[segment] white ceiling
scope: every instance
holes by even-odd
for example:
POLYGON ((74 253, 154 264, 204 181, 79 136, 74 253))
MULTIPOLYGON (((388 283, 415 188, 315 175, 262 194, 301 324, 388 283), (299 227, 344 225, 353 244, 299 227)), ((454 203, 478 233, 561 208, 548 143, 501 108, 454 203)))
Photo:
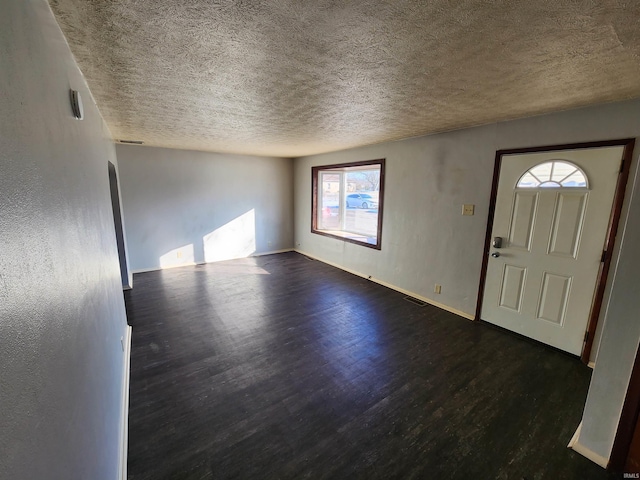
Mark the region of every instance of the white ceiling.
POLYGON ((640 97, 640 2, 633 0, 404 0, 49 0, 109 127, 116 139, 142 140, 147 145, 224 152, 293 157, 341 149, 604 102, 640 97))

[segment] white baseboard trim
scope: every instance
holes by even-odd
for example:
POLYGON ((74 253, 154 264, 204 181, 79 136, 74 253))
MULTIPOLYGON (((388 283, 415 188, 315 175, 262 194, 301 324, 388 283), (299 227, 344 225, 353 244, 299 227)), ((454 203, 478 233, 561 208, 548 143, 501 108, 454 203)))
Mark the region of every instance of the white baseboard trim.
POLYGON ((130 365, 132 337, 132 327, 127 325, 125 335, 122 340, 123 354, 123 378, 122 391, 120 445, 120 464, 119 466, 120 480, 127 480, 128 442, 128 423, 129 401, 130 365))
MULTIPOLYGON (((475 316, 449 306, 405 289, 376 278, 371 277, 333 262, 324 260, 301 250, 292 248, 256 253, 248 257, 258 257, 268 255, 290 252, 294 251, 313 259, 335 267, 347 272, 369 280, 391 289, 420 300, 449 312, 470 320, 474 320, 475 316)), ((162 268, 156 267, 155 268, 131 270, 135 274, 163 270, 162 268)), ((191 263, 169 267, 167 268, 175 268, 189 266, 202 265, 208 263, 217 263, 215 262, 201 262, 197 263, 191 263)))
POLYGON ((288 249, 283 249, 271 251, 256 253, 249 256, 251 257, 257 257, 275 254, 285 253, 295 251, 294 248, 286 248, 288 249))
POLYGON ((475 316, 451 307, 431 299, 376 278, 371 277, 333 262, 327 261, 310 254, 299 249, 295 249, 296 252, 303 255, 326 264, 333 266, 347 272, 366 279, 391 289, 420 300, 449 312, 470 320, 474 320, 475 316))
POLYGON ((133 275, 134 274, 143 273, 157 271, 166 270, 176 268, 192 266, 195 266, 203 263, 197 263, 192 262, 188 263, 177 265, 161 268, 163 267, 154 267, 150 268, 136 269, 132 270, 133 275))
POLYGON ((567 446, 588 459, 602 467, 606 469, 610 460, 594 452, 580 443, 579 440, 582 425, 582 421, 578 427, 572 438, 567 446))
MULTIPOLYGON (((131 270, 133 274, 150 272, 182 267, 190 266, 203 265, 209 263, 218 263, 217 262, 207 262, 187 263, 163 268, 159 267, 148 268, 142 269, 137 269, 131 270)), ((252 254, 247 257, 239 257, 244 258, 258 257, 275 254, 290 252, 295 251, 294 248, 286 248, 288 249, 283 249, 264 252, 260 252, 252 254)))
POLYGON ((582 425, 582 421, 578 426, 567 447, 573 449, 573 446, 577 443, 580 433, 582 425))

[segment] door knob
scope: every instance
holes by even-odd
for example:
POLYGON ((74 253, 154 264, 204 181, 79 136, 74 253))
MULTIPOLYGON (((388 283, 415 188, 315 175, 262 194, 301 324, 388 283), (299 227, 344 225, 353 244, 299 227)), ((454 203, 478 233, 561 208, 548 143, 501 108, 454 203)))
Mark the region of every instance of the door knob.
POLYGON ((500 253, 498 252, 495 252, 491 253, 491 256, 495 258, 496 258, 500 257, 500 253))

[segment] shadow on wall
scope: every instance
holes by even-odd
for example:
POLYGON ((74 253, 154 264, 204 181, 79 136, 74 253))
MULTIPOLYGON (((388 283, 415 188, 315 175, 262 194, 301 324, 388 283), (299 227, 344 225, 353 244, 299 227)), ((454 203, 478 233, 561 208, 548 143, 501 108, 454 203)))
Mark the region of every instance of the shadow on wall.
MULTIPOLYGON (((255 209, 251 209, 222 226, 203 236, 202 243, 204 254, 204 261, 207 263, 247 257, 256 252, 256 232, 255 209)), ((160 268, 164 269, 180 266, 195 265, 194 244, 188 244, 169 251, 159 258, 160 268)))

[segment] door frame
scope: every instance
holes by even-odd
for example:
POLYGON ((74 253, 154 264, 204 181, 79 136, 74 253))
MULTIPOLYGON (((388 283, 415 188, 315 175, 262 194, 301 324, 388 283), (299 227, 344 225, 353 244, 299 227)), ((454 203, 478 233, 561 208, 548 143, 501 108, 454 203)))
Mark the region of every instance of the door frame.
POLYGON ((580 357, 583 363, 588 364, 604 296, 608 274, 610 267, 627 183, 629 175, 635 139, 630 137, 624 139, 532 147, 500 150, 496 151, 491 193, 483 255, 475 319, 477 321, 481 320, 481 314, 488 264, 488 260, 490 248, 502 159, 506 155, 536 153, 566 150, 572 150, 616 146, 623 146, 622 162, 615 190, 611 214, 603 248, 603 259, 600 266, 589 316, 582 352, 580 357))
POLYGON ((623 472, 638 421, 640 417, 640 348, 636 354, 628 387, 616 432, 607 470, 615 472, 623 472))
POLYGON ((109 161, 108 166, 109 185, 112 210, 114 221, 114 229, 116 238, 116 242, 119 260, 121 279, 123 290, 129 290, 132 288, 127 255, 124 228, 120 198, 120 193, 117 169, 115 165, 109 161))

